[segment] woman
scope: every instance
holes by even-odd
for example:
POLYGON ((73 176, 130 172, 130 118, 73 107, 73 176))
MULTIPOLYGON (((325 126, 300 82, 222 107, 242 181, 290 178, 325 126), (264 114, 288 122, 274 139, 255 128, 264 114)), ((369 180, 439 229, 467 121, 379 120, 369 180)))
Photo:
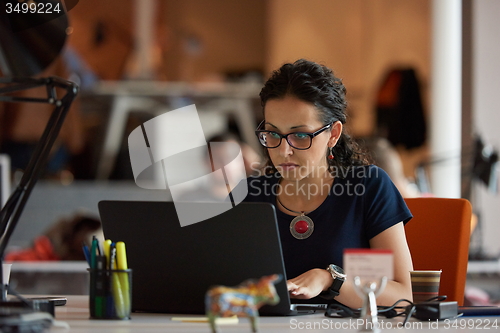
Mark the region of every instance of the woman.
POLYGON ((274 204, 276 208, 285 263, 288 279, 287 286, 292 298, 311 299, 317 296, 329 297, 350 307, 361 307, 362 301, 355 292, 351 276, 343 282, 341 273, 343 248, 362 248, 391 249, 394 255, 394 279, 389 281, 385 290, 378 298, 377 303, 381 305, 390 305, 401 298, 412 299, 409 271, 413 269, 404 231, 404 224, 412 217, 401 196, 385 172, 367 162, 343 129, 346 119, 345 87, 327 67, 305 60, 298 61, 284 65, 272 74, 260 94, 265 119, 256 130, 260 143, 265 147, 269 159, 265 175, 248 178, 249 192, 246 202, 268 202, 274 204))

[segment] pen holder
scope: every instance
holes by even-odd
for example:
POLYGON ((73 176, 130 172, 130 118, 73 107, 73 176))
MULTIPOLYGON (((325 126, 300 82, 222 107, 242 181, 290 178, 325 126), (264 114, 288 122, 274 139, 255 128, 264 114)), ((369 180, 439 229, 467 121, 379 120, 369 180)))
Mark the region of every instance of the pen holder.
POLYGON ((132 296, 132 269, 120 270, 109 270, 87 269, 90 273, 90 281, 89 310, 91 319, 113 319, 126 320, 130 319, 132 296))

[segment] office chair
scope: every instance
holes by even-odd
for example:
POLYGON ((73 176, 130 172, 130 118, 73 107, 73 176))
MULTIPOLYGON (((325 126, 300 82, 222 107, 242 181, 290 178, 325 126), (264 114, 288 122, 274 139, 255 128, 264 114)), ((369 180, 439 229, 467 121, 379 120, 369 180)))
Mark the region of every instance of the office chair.
POLYGON ((468 254, 470 238, 470 227, 472 211, 470 202, 464 199, 434 198, 407 198, 405 200, 414 217, 409 221, 405 227, 406 236, 412 257, 414 270, 442 270, 439 295, 446 295, 448 301, 457 301, 459 305, 463 305, 468 261, 468 254))

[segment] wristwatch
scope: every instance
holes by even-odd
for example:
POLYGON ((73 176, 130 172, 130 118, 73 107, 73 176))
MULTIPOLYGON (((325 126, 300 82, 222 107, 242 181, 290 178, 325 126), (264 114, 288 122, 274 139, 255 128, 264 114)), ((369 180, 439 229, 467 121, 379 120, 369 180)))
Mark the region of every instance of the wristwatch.
POLYGON ((339 295, 339 291, 341 287, 345 280, 346 276, 343 269, 337 265, 331 264, 325 269, 332 275, 333 281, 332 285, 321 295, 331 299, 339 295))

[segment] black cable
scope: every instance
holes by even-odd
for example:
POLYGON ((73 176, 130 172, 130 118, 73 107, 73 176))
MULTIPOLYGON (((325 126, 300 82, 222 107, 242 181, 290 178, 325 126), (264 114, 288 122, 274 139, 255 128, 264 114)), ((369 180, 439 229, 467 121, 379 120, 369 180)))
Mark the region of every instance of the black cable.
MULTIPOLYGON (((407 299, 400 299, 390 306, 377 306, 378 312, 379 315, 383 315, 387 318, 393 318, 399 316, 405 315, 406 317, 403 323, 403 327, 408 321, 415 312, 418 304, 413 302, 407 299), (398 306, 399 304, 404 302, 409 304, 405 306, 398 306), (396 310, 404 310, 400 312, 396 310)), ((361 309, 353 309, 345 305, 336 303, 328 304, 328 307, 325 312, 325 317, 336 318, 347 318, 345 317, 359 318, 361 315, 361 309)), ((439 302, 443 301, 447 299, 447 295, 441 295, 430 298, 424 302, 439 302)))
POLYGON ((412 305, 407 307, 407 309, 405 311, 406 317, 404 321, 403 322, 403 326, 404 328, 406 324, 411 317, 414 313, 416 311, 416 307, 415 304, 412 303, 412 305))
POLYGON ((347 317, 358 318, 360 317, 361 310, 359 309, 353 309, 347 306, 341 304, 335 303, 331 303, 333 304, 329 304, 325 312, 325 316, 327 317, 334 318, 343 318, 347 317))
POLYGON ((431 302, 435 301, 439 302, 443 301, 447 299, 447 295, 440 295, 430 298, 424 302, 431 302))

